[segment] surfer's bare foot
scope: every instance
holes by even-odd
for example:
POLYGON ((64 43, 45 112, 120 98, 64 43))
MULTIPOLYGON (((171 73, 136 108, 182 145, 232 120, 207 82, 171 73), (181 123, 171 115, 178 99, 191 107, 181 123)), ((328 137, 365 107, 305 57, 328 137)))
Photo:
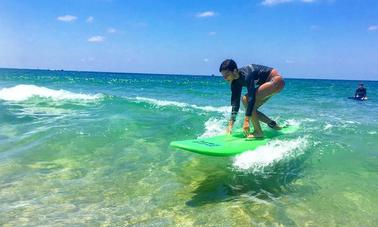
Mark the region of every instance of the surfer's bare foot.
POLYGON ((261 133, 254 133, 250 134, 246 137, 249 139, 260 139, 264 137, 265 136, 261 133))
POLYGON ((276 125, 272 128, 275 130, 280 130, 284 127, 278 126, 280 125, 276 125))

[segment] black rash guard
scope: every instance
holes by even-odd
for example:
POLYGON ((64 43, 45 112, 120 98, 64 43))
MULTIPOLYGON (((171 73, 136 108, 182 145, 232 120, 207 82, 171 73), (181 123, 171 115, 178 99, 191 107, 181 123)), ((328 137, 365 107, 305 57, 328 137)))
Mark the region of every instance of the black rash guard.
POLYGON ((362 98, 366 97, 366 88, 362 87, 359 87, 355 92, 355 97, 358 98, 362 98))
POLYGON ((256 93, 255 83, 259 86, 265 83, 273 68, 255 64, 251 64, 238 69, 239 73, 239 78, 232 81, 231 86, 232 95, 231 96, 231 100, 232 112, 231 119, 235 121, 235 119, 240 107, 240 101, 242 89, 243 86, 247 87, 248 105, 246 112, 246 116, 251 116, 252 112, 255 102, 255 91, 256 93))

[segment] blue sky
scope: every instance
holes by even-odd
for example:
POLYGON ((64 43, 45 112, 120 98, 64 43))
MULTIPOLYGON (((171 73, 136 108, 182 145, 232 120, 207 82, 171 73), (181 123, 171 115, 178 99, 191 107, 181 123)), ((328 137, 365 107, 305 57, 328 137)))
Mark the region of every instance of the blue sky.
POLYGON ((219 64, 226 58, 234 58, 240 66, 251 63, 261 64, 277 68, 285 77, 306 78, 365 79, 378 80, 378 71, 376 67, 378 60, 378 0, 355 1, 351 0, 200 0, 193 1, 173 0, 160 1, 156 0, 123 1, 119 0, 43 0, 0 0, 0 67, 129 72, 218 75, 219 64))

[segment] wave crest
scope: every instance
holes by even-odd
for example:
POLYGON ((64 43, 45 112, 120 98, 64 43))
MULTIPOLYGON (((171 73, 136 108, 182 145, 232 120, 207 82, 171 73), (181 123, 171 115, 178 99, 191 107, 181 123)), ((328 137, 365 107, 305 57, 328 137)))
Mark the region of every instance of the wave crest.
POLYGON ((8 88, 4 88, 0 90, 0 99, 7 101, 14 101, 16 102, 25 101, 33 97, 50 98, 54 100, 95 100, 103 97, 103 95, 101 94, 90 95, 88 94, 76 93, 60 89, 61 90, 56 90, 38 86, 34 85, 28 85, 20 84, 22 85, 17 85, 13 87, 8 88))
POLYGON ((193 104, 184 103, 175 101, 161 100, 150 98, 141 97, 137 97, 134 99, 138 102, 145 102, 159 107, 172 106, 183 108, 187 108, 198 109, 207 112, 216 112, 223 113, 231 110, 229 106, 214 107, 212 106, 200 106, 193 104))
POLYGON ((263 172, 265 168, 271 166, 276 163, 282 160, 294 158, 302 154, 308 145, 308 141, 306 137, 301 137, 291 140, 275 140, 270 142, 266 145, 260 147, 253 151, 248 151, 241 154, 235 157, 233 161, 233 167, 236 171, 256 173, 263 172))

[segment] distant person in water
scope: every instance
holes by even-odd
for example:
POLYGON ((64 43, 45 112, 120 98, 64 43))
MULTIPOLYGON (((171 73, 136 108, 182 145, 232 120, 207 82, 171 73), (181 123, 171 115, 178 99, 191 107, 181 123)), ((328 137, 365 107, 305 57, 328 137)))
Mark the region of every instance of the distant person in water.
POLYGON ((231 85, 231 101, 232 111, 227 130, 227 133, 231 133, 237 114, 239 110, 242 90, 242 87, 247 87, 247 93, 243 96, 242 101, 246 111, 243 127, 244 134, 249 138, 261 138, 264 136, 259 121, 266 123, 271 128, 278 130, 282 128, 277 123, 258 110, 269 98, 278 93, 284 88, 285 83, 278 71, 272 68, 255 64, 251 64, 238 69, 235 60, 228 59, 223 61, 220 66, 219 70, 225 80, 229 81, 231 85), (254 131, 250 134, 250 121, 253 123, 254 131))
POLYGON ((368 98, 366 96, 366 89, 362 83, 360 83, 358 88, 356 89, 354 98, 359 99, 364 99, 368 98))

